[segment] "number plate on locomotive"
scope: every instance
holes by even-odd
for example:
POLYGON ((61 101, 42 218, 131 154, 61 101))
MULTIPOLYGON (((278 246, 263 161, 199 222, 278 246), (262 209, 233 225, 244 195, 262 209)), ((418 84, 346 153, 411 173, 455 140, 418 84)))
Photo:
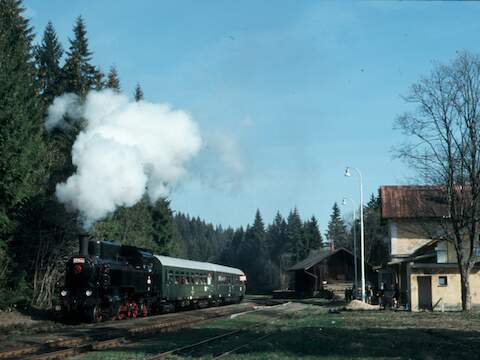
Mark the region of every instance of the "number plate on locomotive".
POLYGON ((85 259, 83 258, 73 258, 73 263, 78 264, 76 263, 81 263, 81 264, 85 263, 85 259))

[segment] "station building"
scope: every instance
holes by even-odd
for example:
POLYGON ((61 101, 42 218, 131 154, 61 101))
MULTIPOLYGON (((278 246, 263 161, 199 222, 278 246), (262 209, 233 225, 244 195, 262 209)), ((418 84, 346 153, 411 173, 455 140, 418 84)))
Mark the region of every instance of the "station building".
MULTIPOLYGON (((401 303, 413 311, 426 310, 442 311, 461 310, 461 295, 460 274, 458 269, 456 252, 453 244, 442 239, 443 228, 449 215, 445 194, 441 187, 430 186, 381 186, 380 191, 382 219, 388 223, 388 235, 386 239, 390 252, 390 261, 386 267, 380 271, 380 282, 390 282, 390 286, 399 285, 401 296, 401 303)), ((480 307, 480 263, 473 268, 470 277, 470 287, 473 307, 480 307)))

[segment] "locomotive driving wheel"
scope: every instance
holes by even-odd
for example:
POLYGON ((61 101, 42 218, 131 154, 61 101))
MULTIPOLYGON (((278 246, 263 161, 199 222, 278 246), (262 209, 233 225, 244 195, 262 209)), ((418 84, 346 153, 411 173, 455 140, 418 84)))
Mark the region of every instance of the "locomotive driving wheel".
POLYGON ((140 316, 147 317, 149 313, 148 305, 146 301, 142 301, 144 302, 141 302, 140 308, 139 310, 140 316))
POLYGON ((122 303, 120 304, 119 304, 115 312, 114 313, 113 320, 122 320, 126 318, 128 314, 128 308, 126 304, 122 303))
POLYGON ((103 321, 104 319, 104 315, 101 307, 99 306, 101 305, 94 305, 89 311, 89 316, 92 323, 98 323, 103 321))
POLYGON ((135 302, 131 302, 133 303, 129 303, 128 308, 128 317, 131 318, 137 318, 139 314, 139 307, 137 303, 135 302))

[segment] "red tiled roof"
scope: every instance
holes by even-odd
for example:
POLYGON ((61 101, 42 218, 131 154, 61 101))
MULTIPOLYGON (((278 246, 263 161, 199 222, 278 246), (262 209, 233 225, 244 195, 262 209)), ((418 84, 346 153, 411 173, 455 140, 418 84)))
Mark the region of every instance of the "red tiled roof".
POLYGON ((449 213, 444 188, 437 186, 380 186, 381 210, 382 218, 386 219, 393 218, 442 218, 448 216, 449 213))

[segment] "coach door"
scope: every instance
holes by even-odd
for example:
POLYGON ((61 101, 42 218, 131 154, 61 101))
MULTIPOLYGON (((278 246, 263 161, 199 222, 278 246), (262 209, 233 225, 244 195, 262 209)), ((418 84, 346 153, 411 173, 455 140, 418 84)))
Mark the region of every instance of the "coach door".
POLYGON ((419 310, 432 310, 432 293, 431 280, 431 276, 417 276, 418 288, 418 302, 419 310))

